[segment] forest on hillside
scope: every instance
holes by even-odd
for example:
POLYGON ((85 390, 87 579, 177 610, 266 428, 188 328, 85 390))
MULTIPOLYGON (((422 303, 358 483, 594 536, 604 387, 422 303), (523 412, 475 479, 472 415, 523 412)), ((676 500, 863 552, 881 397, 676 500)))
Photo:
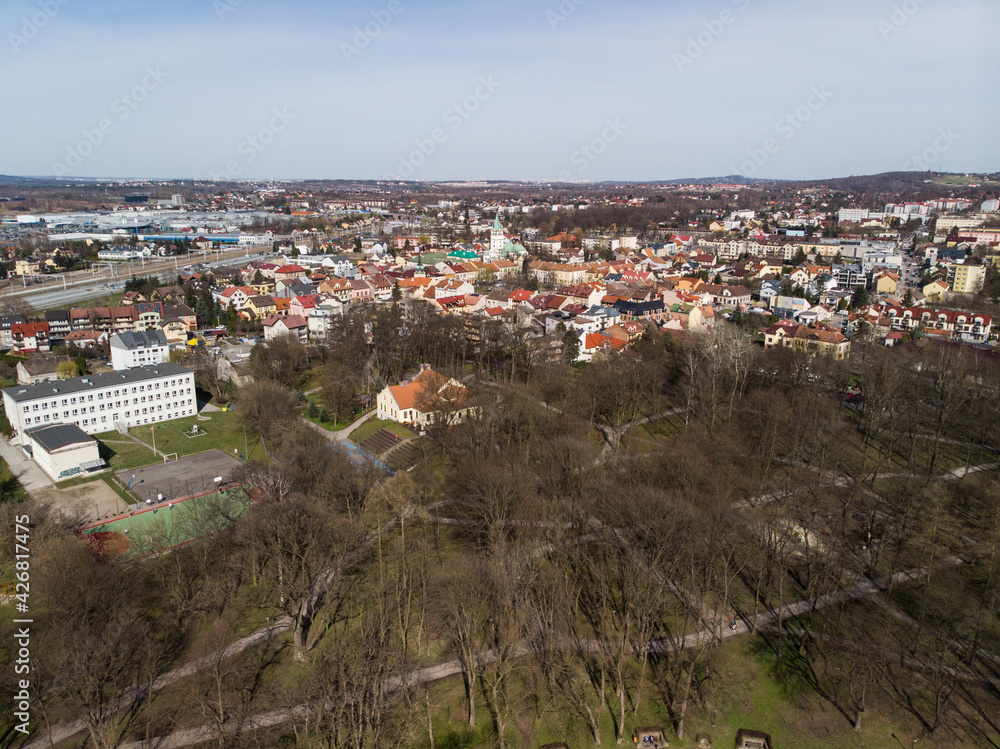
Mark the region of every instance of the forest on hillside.
MULTIPOLYGON (((817 359, 794 350, 763 351, 745 331, 720 323, 714 331, 677 338, 648 333, 623 355, 572 368, 497 327, 481 331, 474 346, 456 320, 394 305, 350 314, 334 329, 328 349, 286 341, 254 351, 247 383, 234 394, 241 420, 264 440, 270 456, 246 465, 240 512, 221 504, 201 516, 203 539, 173 551, 128 564, 105 563, 57 513, 27 501, 0 505, 5 528, 21 513, 32 516, 33 694, 39 748, 48 732, 76 737, 61 745, 97 748, 208 744, 221 747, 537 747, 554 741, 578 747, 631 743, 635 729, 662 725, 674 746, 693 746, 698 733, 729 747, 739 727, 768 731, 780 747, 892 746, 891 735, 939 746, 1000 746, 1000 368, 995 358, 928 342, 898 350, 858 345, 847 362, 817 359), (469 418, 428 430, 432 446, 412 470, 393 474, 338 449, 297 415, 298 393, 312 376, 322 398, 358 398, 402 379, 422 362, 464 383, 476 408, 469 418)), ((0 690, 15 693, 12 638, 0 642, 0 690)), ((0 746, 20 746, 20 735, 0 722, 0 746)), ((3 534, 0 559, 14 559, 13 537, 3 534)))

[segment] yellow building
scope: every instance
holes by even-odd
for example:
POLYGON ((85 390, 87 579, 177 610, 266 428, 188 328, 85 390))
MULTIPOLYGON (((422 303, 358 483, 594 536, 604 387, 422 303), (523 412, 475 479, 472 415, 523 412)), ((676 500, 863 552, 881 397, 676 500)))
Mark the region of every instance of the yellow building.
POLYGON ((982 290, 985 280, 985 267, 980 265, 963 265, 952 266, 952 270, 951 289, 953 293, 962 294, 972 294, 977 293, 982 290))
POLYGON ((949 292, 949 285, 943 281, 937 280, 928 284, 923 287, 922 292, 925 296, 927 302, 933 303, 942 301, 945 295, 949 292))
POLYGON ((896 293, 898 286, 898 275, 887 273, 882 273, 877 280, 875 286, 878 293, 891 295, 896 293))
POLYGON ((38 261, 19 259, 15 261, 15 266, 14 273, 19 276, 40 274, 41 270, 41 265, 38 261))

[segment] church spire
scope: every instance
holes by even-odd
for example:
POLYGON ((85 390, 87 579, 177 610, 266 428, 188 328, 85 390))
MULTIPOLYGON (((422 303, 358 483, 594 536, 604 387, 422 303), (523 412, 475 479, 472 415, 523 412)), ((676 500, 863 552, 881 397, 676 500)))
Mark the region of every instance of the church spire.
POLYGON ((495 221, 493 226, 492 231, 496 233, 504 233, 503 227, 500 221, 499 210, 496 215, 495 221))

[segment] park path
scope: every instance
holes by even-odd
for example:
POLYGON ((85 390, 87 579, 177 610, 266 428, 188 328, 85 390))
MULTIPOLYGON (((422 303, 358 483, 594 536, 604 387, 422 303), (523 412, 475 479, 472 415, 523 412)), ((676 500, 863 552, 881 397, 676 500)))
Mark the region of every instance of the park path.
MULTIPOLYGON (((890 583, 897 584, 919 578, 927 574, 925 568, 902 572, 875 580, 860 578, 852 588, 823 596, 815 601, 800 601, 787 605, 781 609, 768 612, 737 622, 735 627, 719 632, 713 629, 705 629, 678 639, 659 638, 646 644, 650 651, 662 654, 668 654, 698 646, 715 639, 727 639, 779 624, 783 620, 855 598, 877 595, 890 583)), ((215 726, 204 725, 181 730, 153 739, 119 744, 121 749, 177 749, 219 739, 219 729, 215 726)), ((462 674, 462 660, 456 659, 415 670, 383 682, 382 688, 385 694, 392 694, 400 690, 434 682, 462 674)), ((310 715, 310 709, 303 705, 295 707, 266 711, 242 721, 234 721, 223 726, 221 731, 225 737, 238 736, 251 731, 274 727, 310 715)), ((594 640, 573 638, 565 641, 562 646, 595 653, 601 646, 594 640)), ((524 642, 514 650, 513 657, 524 657, 535 651, 536 643, 524 642)), ((475 655, 478 664, 489 663, 497 657, 494 651, 490 650, 475 655)), ((949 566, 961 564, 962 560, 948 559, 938 566, 949 566)), ((22 749, 42 749, 46 744, 33 742, 22 749)))
POLYGON ((328 430, 310 421, 304 417, 299 417, 302 423, 322 435, 331 443, 342 442, 347 441, 351 433, 377 414, 377 410, 373 410, 365 414, 343 429, 338 431, 334 431, 328 430))
MULTIPOLYGON (((128 709, 135 700, 147 697, 182 679, 195 674, 221 659, 227 659, 254 645, 260 644, 291 628, 292 621, 289 617, 285 617, 227 646, 220 651, 190 662, 159 677, 150 685, 135 686, 127 690, 119 702, 119 709, 128 709)), ((22 745, 20 749, 45 749, 86 731, 86 725, 81 719, 51 727, 45 734, 22 745)))

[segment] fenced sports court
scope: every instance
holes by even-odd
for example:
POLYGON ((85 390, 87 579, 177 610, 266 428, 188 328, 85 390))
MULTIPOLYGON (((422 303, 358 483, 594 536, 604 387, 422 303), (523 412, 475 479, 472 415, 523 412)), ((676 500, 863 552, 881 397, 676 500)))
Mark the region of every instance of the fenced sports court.
POLYGON ((200 538, 213 535, 230 527, 246 510, 247 495, 240 487, 236 487, 149 506, 144 509, 80 529, 78 535, 91 543, 95 551, 108 562, 132 561, 174 549, 200 538))
POLYGON ((115 473, 122 486, 138 499, 140 503, 156 504, 176 501, 222 488, 232 483, 241 464, 236 458, 217 449, 194 455, 172 460, 138 469, 121 471, 115 473))

